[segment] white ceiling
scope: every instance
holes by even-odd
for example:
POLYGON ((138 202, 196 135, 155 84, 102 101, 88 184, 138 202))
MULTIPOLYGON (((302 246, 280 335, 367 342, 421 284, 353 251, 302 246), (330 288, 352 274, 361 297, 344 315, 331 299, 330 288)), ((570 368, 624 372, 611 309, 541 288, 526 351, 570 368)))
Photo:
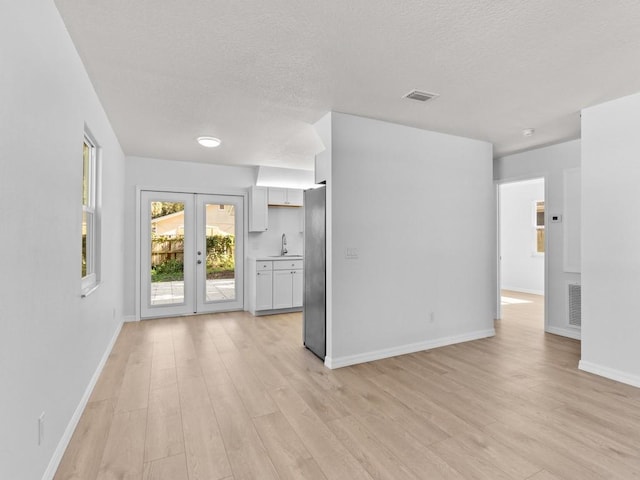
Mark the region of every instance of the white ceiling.
POLYGON ((260 165, 312 169, 314 154, 322 148, 311 125, 329 110, 338 111, 493 142, 496 156, 580 137, 579 112, 582 108, 640 91, 640 0, 566 0, 306 0, 55 0, 126 154, 130 155, 234 165, 260 165), (423 104, 400 98, 414 88, 441 94, 438 98, 423 104), (195 144, 195 137, 208 134, 222 138, 222 147, 210 150, 195 144), (534 137, 522 137, 523 128, 536 128, 534 137))

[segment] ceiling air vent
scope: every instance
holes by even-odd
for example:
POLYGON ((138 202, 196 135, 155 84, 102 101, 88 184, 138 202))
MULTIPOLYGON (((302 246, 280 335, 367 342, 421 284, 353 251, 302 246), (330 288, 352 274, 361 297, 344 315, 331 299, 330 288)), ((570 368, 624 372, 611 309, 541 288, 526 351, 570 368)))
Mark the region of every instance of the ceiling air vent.
POLYGON ((438 94, 417 90, 413 90, 402 97, 405 98, 422 102, 425 102, 438 96, 438 94))

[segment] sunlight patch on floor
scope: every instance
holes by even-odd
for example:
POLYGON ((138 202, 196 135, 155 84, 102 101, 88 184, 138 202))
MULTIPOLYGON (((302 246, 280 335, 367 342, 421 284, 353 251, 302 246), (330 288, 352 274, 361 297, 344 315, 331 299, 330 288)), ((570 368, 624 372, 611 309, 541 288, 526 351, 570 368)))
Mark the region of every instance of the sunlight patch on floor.
POLYGON ((511 297, 501 296, 501 303, 502 305, 521 304, 533 303, 532 301, 528 300, 520 299, 511 297))

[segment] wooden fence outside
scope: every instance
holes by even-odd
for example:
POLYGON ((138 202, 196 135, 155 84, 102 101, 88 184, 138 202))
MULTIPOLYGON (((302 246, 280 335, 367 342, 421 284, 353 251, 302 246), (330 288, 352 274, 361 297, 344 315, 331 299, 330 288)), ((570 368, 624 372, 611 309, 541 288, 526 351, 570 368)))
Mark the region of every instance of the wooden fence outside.
POLYGON ((162 264, 170 260, 175 260, 183 262, 184 258, 184 238, 178 238, 170 239, 164 238, 159 239, 152 239, 151 246, 151 263, 152 267, 162 264))
MULTIPOLYGON (((172 237, 162 237, 152 238, 151 243, 151 266, 155 267, 171 260, 184 261, 184 237, 170 238, 172 237)), ((207 265, 215 265, 222 261, 229 260, 233 261, 235 245, 235 238, 232 236, 215 235, 206 237, 207 265)))

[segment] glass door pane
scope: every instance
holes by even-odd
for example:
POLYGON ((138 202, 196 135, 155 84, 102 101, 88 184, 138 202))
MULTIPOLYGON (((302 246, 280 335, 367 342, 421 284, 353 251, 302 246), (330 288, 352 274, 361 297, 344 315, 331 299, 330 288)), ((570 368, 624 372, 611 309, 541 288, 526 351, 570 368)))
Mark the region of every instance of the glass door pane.
POLYGON ((242 220, 243 198, 235 196, 211 195, 198 195, 198 213, 197 217, 200 222, 198 226, 199 244, 197 250, 198 260, 203 262, 197 264, 198 286, 198 311, 212 311, 229 310, 243 307, 242 250, 242 220))
POLYGON ((206 302, 226 300, 234 300, 236 288, 235 283, 235 205, 205 203, 206 275, 206 302))
POLYGON ((159 192, 142 192, 141 197, 141 294, 141 318, 187 314, 195 312, 193 294, 193 222, 194 196, 190 194, 159 192))
POLYGON ((150 305, 180 304, 184 303, 184 236, 185 206, 184 202, 150 201, 151 216, 150 221, 150 270, 151 286, 150 305))

